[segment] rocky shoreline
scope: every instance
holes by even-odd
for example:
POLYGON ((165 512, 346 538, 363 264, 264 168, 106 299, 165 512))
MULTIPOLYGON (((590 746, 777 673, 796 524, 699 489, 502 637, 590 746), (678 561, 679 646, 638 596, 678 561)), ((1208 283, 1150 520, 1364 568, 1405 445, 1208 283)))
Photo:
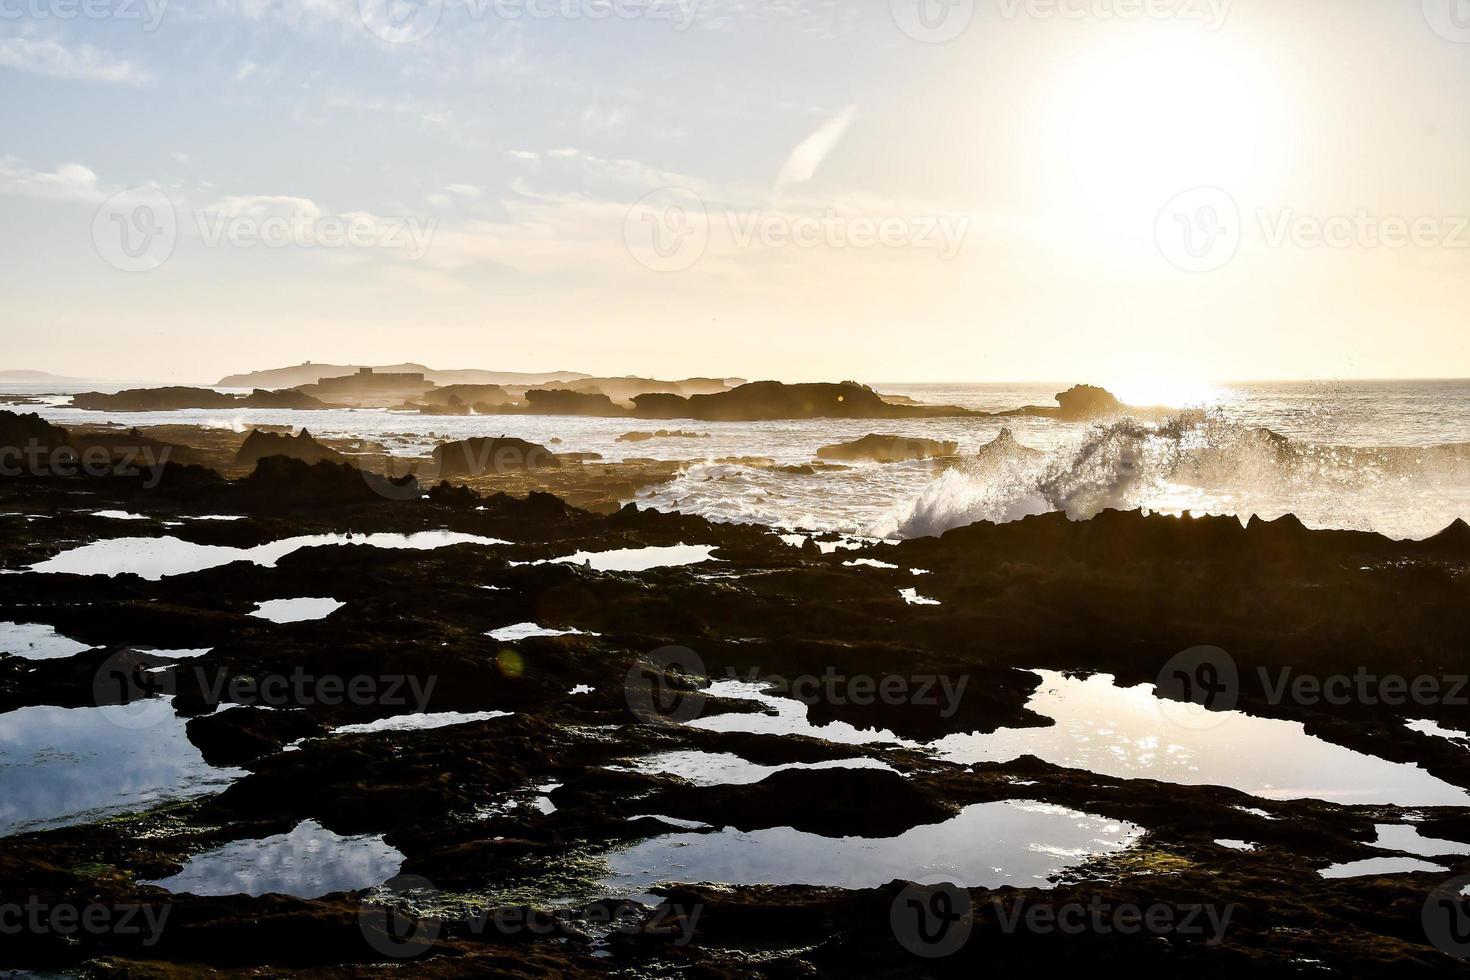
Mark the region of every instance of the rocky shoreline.
POLYGON ((583 462, 437 483, 340 464, 268 457, 244 467, 224 439, 150 472, 28 473, 0 480, 0 621, 44 625, 88 648, 53 660, 0 655, 0 711, 121 704, 187 725, 187 739, 209 764, 240 769, 220 792, 8 836, 0 853, 0 906, 169 909, 159 930, 28 930, 4 937, 6 966, 107 976, 179 976, 207 969, 356 976, 395 965, 438 976, 971 976, 1000 968, 1129 970, 1140 976, 1467 975, 1424 925, 1425 908, 1443 883, 1470 872, 1470 807, 1268 799, 1232 788, 1110 776, 1024 756, 1005 762, 955 763, 927 747, 950 734, 1050 728, 1055 722, 1029 707, 1044 670, 1153 684, 1187 702, 1215 692, 1168 691, 1169 664, 1203 644, 1226 651, 1238 677, 1229 707, 1290 722, 1329 744, 1416 765, 1453 787, 1470 788, 1470 752, 1456 741, 1409 727, 1421 719, 1461 731, 1468 713, 1458 705, 1282 702, 1262 680, 1275 670, 1450 678, 1470 673, 1470 528, 1460 522, 1424 543, 1272 523, 1106 512, 1084 523, 1053 515, 891 545, 799 536, 622 506, 592 514, 544 491, 610 500, 629 470, 583 462), (712 838, 718 828, 886 840, 1007 800, 1028 801, 1141 829, 1125 849, 1076 859, 1047 886, 966 887, 944 897, 971 909, 942 957, 929 932, 902 926, 905 903, 932 897, 901 879, 870 886, 664 883, 630 896, 607 884, 620 850, 682 832, 712 838), (309 820, 339 835, 378 835, 404 857, 399 877, 381 886, 308 898, 189 895, 150 886, 221 846, 286 833, 309 820), (88 545, 141 537, 247 556, 159 578, 31 570, 88 545), (1222 929, 1047 929, 1016 909, 1196 909, 1229 919, 1222 929), (1326 879, 1330 866, 1407 853, 1374 845, 1379 825, 1410 826, 1445 845, 1436 870, 1326 879), (923 680, 959 698, 835 698, 801 687, 798 678, 923 680), (704 753, 776 770, 745 784, 695 780, 639 762, 670 753, 704 753), (327 594, 343 605, 324 618, 280 624, 254 615, 261 603, 327 594), (804 727, 774 730, 775 709, 720 682, 734 677, 806 711, 804 727), (652 549, 685 555, 635 570, 595 566, 595 557, 652 549), (420 549, 375 544, 373 536, 449 533, 471 539, 420 549), (320 696, 358 678, 400 680, 358 699, 320 696), (282 540, 345 534, 262 561, 247 555, 282 540), (389 724, 452 712, 459 723, 415 731, 389 724), (265 679, 310 677, 273 699, 265 679), (873 736, 835 742, 836 722, 873 736))

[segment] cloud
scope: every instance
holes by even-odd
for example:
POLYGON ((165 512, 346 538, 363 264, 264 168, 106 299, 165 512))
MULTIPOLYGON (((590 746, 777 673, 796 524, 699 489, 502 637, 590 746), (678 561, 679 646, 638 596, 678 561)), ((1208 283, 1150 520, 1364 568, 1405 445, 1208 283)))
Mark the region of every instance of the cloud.
POLYGON ((55 41, 20 37, 0 38, 0 65, 24 72, 58 78, 142 87, 152 84, 153 76, 129 60, 115 57, 86 44, 73 48, 68 48, 55 41))
POLYGON ((281 195, 235 195, 223 197, 207 206, 203 210, 227 217, 244 217, 259 219, 276 216, 296 217, 314 219, 323 215, 322 209, 311 199, 281 195))
POLYGON ((857 106, 850 106, 825 123, 793 150, 781 170, 776 182, 778 189, 809 181, 844 136, 856 115, 857 106))
POLYGON ((237 83, 242 82, 254 74, 257 70, 258 66, 255 62, 248 60, 243 60, 240 65, 232 77, 232 81, 237 83))
POLYGON ((630 111, 622 107, 608 109, 590 105, 581 115, 581 122, 590 131, 596 133, 615 133, 622 130, 631 117, 630 111))
POLYGON ((0 157, 0 193, 17 196, 74 201, 94 202, 104 200, 108 193, 95 172, 82 164, 66 164, 49 173, 31 170, 14 157, 0 157))
POLYGON ((483 188, 473 185, 457 183, 446 185, 445 190, 450 193, 463 198, 477 199, 483 196, 483 188))

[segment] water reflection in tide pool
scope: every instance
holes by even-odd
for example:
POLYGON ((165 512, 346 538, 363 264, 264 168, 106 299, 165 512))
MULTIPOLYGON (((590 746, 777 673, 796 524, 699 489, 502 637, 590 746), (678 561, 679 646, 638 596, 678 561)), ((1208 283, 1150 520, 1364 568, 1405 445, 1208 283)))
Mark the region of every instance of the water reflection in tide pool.
POLYGON ((58 634, 53 627, 40 624, 22 624, 4 621, 0 626, 0 653, 7 654, 30 660, 62 659, 89 649, 88 645, 58 634))
POLYGON ((805 884, 849 888, 873 888, 898 879, 932 884, 950 881, 964 887, 1037 886, 1094 856, 1118 852, 1134 844, 1143 833, 1136 825, 1041 803, 1011 801, 971 805, 944 823, 919 827, 893 838, 829 838, 784 827, 745 832, 727 829, 713 833, 677 833, 651 839, 605 856, 613 872, 602 884, 629 894, 643 894, 660 881, 744 884, 805 884))
POLYGON ((1154 698, 1150 684, 1121 689, 1108 674, 1079 679, 1039 670, 1044 680, 1027 707, 1058 722, 1053 728, 1003 729, 990 735, 956 734, 932 744, 943 758, 962 763, 1009 761, 1029 753, 1053 764, 1124 778, 1145 778, 1190 785, 1223 785, 1269 799, 1313 798, 1342 803, 1385 803, 1405 806, 1470 805, 1470 794, 1413 765, 1390 762, 1344 748, 1306 734, 1301 723, 1255 717, 1239 712, 1178 713, 1184 706, 1154 698))
POLYGON ((791 763, 773 766, 758 765, 732 753, 715 753, 696 750, 676 750, 630 760, 627 767, 639 772, 675 775, 699 786, 754 784, 779 771, 795 769, 813 770, 838 768, 895 770, 882 761, 863 757, 813 763, 791 763))
POLYGON ((355 891, 373 887, 397 875, 405 856, 378 836, 341 837, 312 820, 304 821, 288 833, 256 840, 237 841, 191 858, 179 873, 169 878, 147 882, 175 893, 186 893, 201 896, 285 894, 308 900, 336 892, 355 891))
POLYGON ((526 564, 548 564, 552 563, 582 565, 599 572, 639 572, 668 567, 679 567, 705 563, 713 560, 714 546, 692 545, 677 545, 673 546, 654 546, 593 552, 579 552, 561 558, 535 561, 526 564))
POLYGON ((135 574, 151 582, 166 577, 200 571, 242 560, 269 568, 286 556, 304 548, 338 545, 364 545, 385 549, 432 550, 460 544, 505 545, 505 541, 464 533, 444 531, 429 531, 412 534, 375 533, 369 534, 327 534, 295 537, 248 548, 196 544, 170 536, 154 538, 119 538, 96 541, 67 551, 30 567, 33 572, 102 575, 135 574))
POLYGON ((27 707, 0 715, 0 835, 87 822, 122 812, 143 809, 171 799, 184 799, 218 790, 245 772, 209 766, 185 736, 185 720, 174 715, 165 698, 135 705, 79 708, 27 707))

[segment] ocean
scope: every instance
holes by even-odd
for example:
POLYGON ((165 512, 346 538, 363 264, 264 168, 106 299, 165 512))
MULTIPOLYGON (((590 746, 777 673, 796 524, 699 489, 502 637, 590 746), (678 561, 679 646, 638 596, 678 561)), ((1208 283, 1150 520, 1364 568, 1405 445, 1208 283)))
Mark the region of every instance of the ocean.
MULTIPOLYGON (((517 416, 431 417, 377 410, 97 413, 65 408, 69 389, 14 385, 4 392, 40 397, 44 404, 17 408, 37 412, 56 424, 113 422, 126 426, 194 424, 242 431, 251 425, 291 425, 319 436, 371 439, 398 455, 424 455, 440 440, 504 434, 553 445, 557 452, 592 452, 608 460, 647 458, 693 461, 676 479, 640 493, 639 505, 698 514, 714 519, 890 538, 930 535, 979 520, 1004 521, 1059 509, 1080 520, 1106 507, 1274 518, 1292 512, 1311 527, 1375 530, 1399 538, 1423 538, 1470 514, 1470 381, 1269 382, 1231 383, 1189 392, 1166 420, 1078 424, 1044 419, 814 420, 744 423, 517 416), (801 475, 717 460, 759 456, 783 465, 811 462, 819 448, 871 432, 957 441, 966 461, 940 472, 930 463, 858 464, 849 469, 801 475), (621 433, 662 428, 693 430, 710 438, 618 442, 621 433), (1007 427, 1023 450, 980 452, 1007 427)), ((881 392, 989 411, 1050 404, 1065 384, 886 384, 873 385, 881 392)))

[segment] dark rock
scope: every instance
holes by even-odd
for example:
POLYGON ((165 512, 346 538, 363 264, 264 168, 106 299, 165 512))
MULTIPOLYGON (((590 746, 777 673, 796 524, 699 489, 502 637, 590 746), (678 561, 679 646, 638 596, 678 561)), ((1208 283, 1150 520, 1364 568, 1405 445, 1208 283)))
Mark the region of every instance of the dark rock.
POLYGON ((251 761, 277 751, 296 740, 326 734, 328 728, 303 709, 275 710, 253 706, 236 706, 217 713, 191 719, 186 726, 189 739, 201 752, 207 762, 217 766, 232 766, 251 761))
POLYGON ((237 454, 235 462, 241 465, 253 465, 266 457, 281 456, 309 463, 315 463, 324 461, 344 462, 342 455, 316 441, 304 428, 298 436, 281 435, 259 430, 252 430, 237 454))
POLYGON ((957 451, 959 445, 955 442, 887 435, 870 434, 862 438, 851 442, 826 446, 818 450, 818 458, 826 460, 841 460, 845 461, 872 460, 887 462, 953 456, 957 451))
POLYGON ((539 469, 555 469, 562 465, 556 455, 543 446, 513 437, 504 436, 497 438, 477 437, 461 441, 441 444, 434 449, 433 463, 439 477, 478 476, 539 469))
POLYGON ((608 417, 620 417, 628 414, 627 410, 614 403, 607 395, 599 393, 588 393, 565 390, 532 389, 526 393, 526 412, 530 414, 608 417))
POLYGON ((633 399, 636 415, 641 418, 689 418, 704 421, 750 421, 811 418, 899 418, 965 416, 973 414, 967 410, 946 406, 917 407, 891 404, 867 386, 850 381, 837 384, 823 383, 787 385, 779 382, 767 381, 746 384, 727 392, 687 397, 663 394, 642 395, 633 399))

